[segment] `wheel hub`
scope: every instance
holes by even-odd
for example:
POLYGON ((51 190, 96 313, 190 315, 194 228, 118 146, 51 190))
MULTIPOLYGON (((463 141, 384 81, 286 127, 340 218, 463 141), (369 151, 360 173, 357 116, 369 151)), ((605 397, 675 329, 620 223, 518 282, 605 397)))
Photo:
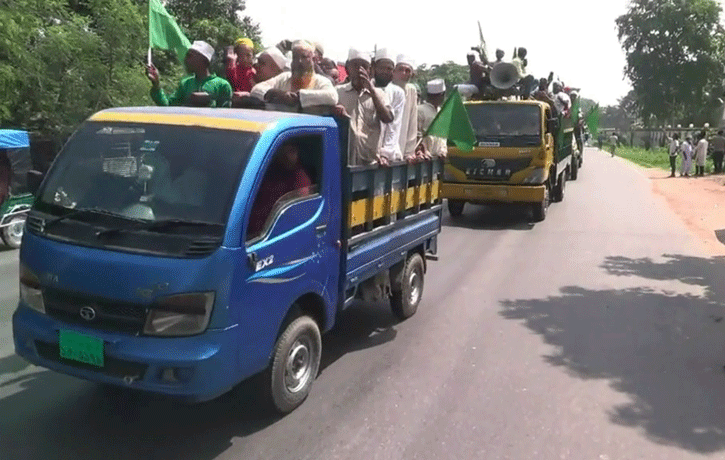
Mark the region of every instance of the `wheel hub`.
POLYGON ((410 305, 416 305, 420 299, 422 288, 422 279, 416 270, 412 270, 409 281, 410 289, 410 295, 409 297, 410 305))
POLYGON ((311 345, 306 338, 300 338, 292 346, 288 355, 285 367, 285 385, 288 391, 292 393, 300 391, 309 381, 311 373, 311 345))

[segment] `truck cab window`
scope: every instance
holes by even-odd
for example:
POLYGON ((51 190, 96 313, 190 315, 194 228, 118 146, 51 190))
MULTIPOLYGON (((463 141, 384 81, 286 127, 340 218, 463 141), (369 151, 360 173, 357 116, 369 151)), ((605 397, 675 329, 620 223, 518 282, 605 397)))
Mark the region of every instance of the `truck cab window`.
POLYGON ((254 201, 247 230, 247 241, 253 240, 266 234, 270 229, 278 213, 289 204, 294 201, 313 195, 318 194, 322 170, 322 137, 318 135, 296 137, 288 140, 277 149, 266 171, 254 201))

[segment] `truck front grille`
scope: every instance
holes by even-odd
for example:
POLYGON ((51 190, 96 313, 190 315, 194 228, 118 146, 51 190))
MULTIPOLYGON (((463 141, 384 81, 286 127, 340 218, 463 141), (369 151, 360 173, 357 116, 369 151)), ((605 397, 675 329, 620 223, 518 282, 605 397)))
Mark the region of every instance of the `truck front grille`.
POLYGON ((118 332, 133 335, 141 334, 145 323, 147 311, 144 306, 132 304, 107 301, 83 295, 52 289, 47 289, 43 292, 46 313, 57 320, 69 323, 78 324, 91 328, 112 332, 118 332), (81 316, 81 310, 85 307, 91 307, 95 313, 95 317, 89 320, 81 316))

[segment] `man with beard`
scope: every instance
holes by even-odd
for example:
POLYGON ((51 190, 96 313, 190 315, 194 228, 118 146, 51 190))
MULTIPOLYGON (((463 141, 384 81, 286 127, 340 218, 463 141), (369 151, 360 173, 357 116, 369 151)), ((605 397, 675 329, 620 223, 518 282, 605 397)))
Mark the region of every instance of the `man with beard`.
POLYGON ((406 102, 406 95, 404 90, 400 86, 393 84, 393 77, 395 65, 393 55, 384 48, 377 50, 375 58, 374 69, 374 83, 376 87, 384 90, 391 104, 393 115, 393 121, 389 123, 381 123, 380 155, 388 160, 388 162, 399 161, 403 159, 400 144, 400 136, 402 125, 402 117, 406 102))
POLYGON ((347 68, 349 72, 349 83, 337 86, 340 104, 336 108, 337 116, 346 116, 350 118, 348 160, 349 165, 358 165, 387 164, 387 158, 379 155, 379 143, 381 131, 381 123, 389 123, 393 121, 393 112, 386 93, 380 89, 375 87, 369 75, 371 62, 370 55, 351 47, 348 55, 347 68))
POLYGON ((277 76, 288 69, 289 66, 282 52, 276 47, 269 47, 258 55, 255 65, 256 74, 255 75, 255 79, 256 83, 267 81, 277 76))
POLYGON ((401 118, 401 125, 399 139, 400 149, 403 157, 407 162, 416 158, 417 132, 418 90, 411 82, 415 74, 415 63, 411 58, 403 54, 397 56, 395 68, 393 74, 393 82, 405 91, 405 104, 401 118))
POLYGON ((438 113, 445 99, 445 94, 446 88, 444 79, 435 79, 427 82, 427 101, 418 106, 418 132, 419 138, 422 138, 421 145, 425 156, 431 155, 435 157, 447 157, 447 143, 446 139, 431 135, 424 136, 426 132, 438 113))
POLYGON ((317 114, 323 112, 336 105, 338 100, 338 94, 328 77, 314 73, 314 47, 307 42, 301 41, 295 43, 292 48, 292 55, 291 72, 284 72, 273 78, 255 85, 251 92, 252 96, 271 104, 278 110, 310 113, 317 114))

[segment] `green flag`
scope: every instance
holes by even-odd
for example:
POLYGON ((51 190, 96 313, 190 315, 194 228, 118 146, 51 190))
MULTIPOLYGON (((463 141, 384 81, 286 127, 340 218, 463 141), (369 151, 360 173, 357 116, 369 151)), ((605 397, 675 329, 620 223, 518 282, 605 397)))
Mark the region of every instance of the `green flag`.
POLYGON ((186 37, 181 30, 175 20, 166 10, 159 0, 149 0, 149 48, 174 51, 180 61, 183 61, 187 52, 191 45, 190 41, 186 37))
POLYGON ((440 137, 452 141, 460 150, 467 151, 472 151, 476 141, 476 137, 466 110, 460 95, 457 90, 454 90, 445 102, 436 116, 428 128, 425 135, 440 137))
POLYGON ((600 112, 599 103, 590 110, 585 119, 586 124, 588 129, 592 136, 596 136, 598 133, 599 122, 600 112))

